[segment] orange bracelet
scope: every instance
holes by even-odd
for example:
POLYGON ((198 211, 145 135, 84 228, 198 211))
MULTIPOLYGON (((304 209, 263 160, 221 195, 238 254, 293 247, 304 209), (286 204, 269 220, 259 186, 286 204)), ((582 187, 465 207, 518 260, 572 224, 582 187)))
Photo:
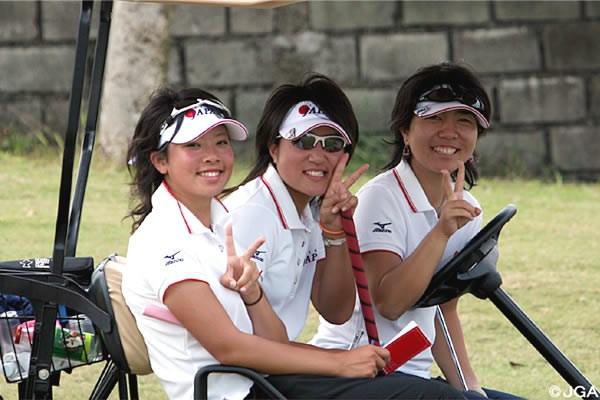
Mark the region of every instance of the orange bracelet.
POLYGON ((326 229, 319 221, 319 225, 322 231, 327 234, 332 235, 340 235, 345 233, 344 230, 338 231, 333 231, 326 229))

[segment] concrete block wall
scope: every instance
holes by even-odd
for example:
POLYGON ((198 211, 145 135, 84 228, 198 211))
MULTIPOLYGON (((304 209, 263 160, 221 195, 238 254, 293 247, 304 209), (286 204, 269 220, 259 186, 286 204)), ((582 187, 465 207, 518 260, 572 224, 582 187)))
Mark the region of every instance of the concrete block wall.
MULTIPOLYGON (((229 104, 237 116, 253 131, 265 100, 274 86, 299 79, 309 70, 330 75, 342 85, 354 105, 360 122, 362 136, 376 149, 378 140, 389 136, 387 125, 395 94, 404 79, 422 65, 449 60, 467 62, 478 72, 492 96, 494 107, 492 127, 481 140, 478 148, 483 175, 501 172, 513 175, 559 173, 581 179, 597 179, 600 175, 600 164, 597 156, 600 143, 600 1, 308 1, 274 9, 261 10, 202 6, 174 5, 168 83, 175 86, 199 86, 213 91, 229 104)), ((79 6, 75 1, 38 2, 0 2, 0 134, 7 129, 64 132, 79 6)))

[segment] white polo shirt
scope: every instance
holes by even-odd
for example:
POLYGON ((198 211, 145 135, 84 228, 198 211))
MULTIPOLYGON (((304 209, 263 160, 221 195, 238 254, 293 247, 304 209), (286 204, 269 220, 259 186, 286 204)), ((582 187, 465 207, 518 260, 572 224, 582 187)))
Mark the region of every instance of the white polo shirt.
MULTIPOLYGON (((122 288, 126 301, 134 316, 146 343, 152 368, 170 399, 193 399, 193 381, 196 372, 200 367, 219 363, 184 327, 143 315, 146 306, 164 307, 164 294, 169 287, 185 280, 195 280, 207 283, 234 323, 243 332, 252 333, 252 324, 239 294, 222 286, 219 280, 226 268, 226 256, 223 225, 213 224, 213 231, 208 229, 182 204, 173 197, 164 183, 152 195, 152 211, 130 238, 127 257, 128 263, 124 273, 122 288)), ((211 375, 209 381, 209 399, 244 399, 253 383, 249 380, 235 374, 211 375)), ((227 211, 219 201, 213 200, 211 206, 211 221, 227 221, 224 217, 227 211)), ((204 307, 200 304, 190 303, 189 307, 204 307)))
MULTIPOLYGON (((393 253, 406 260, 437 222, 438 218, 434 208, 430 204, 421 186, 408 163, 403 161, 395 167, 377 176, 362 187, 357 194, 359 202, 354 216, 361 252, 385 251, 393 253)), ((398 320, 389 320, 383 317, 374 309, 376 323, 381 342, 386 343, 410 321, 414 320, 433 343, 435 339, 435 306, 406 311, 398 320)), ((310 343, 326 348, 347 348, 359 330, 365 330, 363 317, 357 302, 352 318, 343 325, 333 325, 322 319, 317 333, 310 343)), ((449 240, 438 268, 442 267, 457 252, 480 230, 482 218, 480 215, 457 231, 449 240)), ((402 372, 430 379, 430 368, 433 362, 432 350, 426 349, 398 369, 402 372)), ((464 199, 476 207, 480 207, 476 199, 468 192, 464 190, 464 199)), ((367 344, 366 332, 359 345, 367 344)))
POLYGON ((240 246, 239 251, 246 249, 260 236, 265 237, 265 242, 256 252, 253 258, 257 265, 262 270, 261 283, 264 291, 278 316, 284 322, 290 340, 296 340, 302 331, 308 314, 313 279, 317 261, 325 257, 325 252, 321 231, 309 204, 299 215, 287 188, 274 167, 271 164, 262 176, 246 184, 227 197, 224 201, 230 212, 236 244, 240 246))

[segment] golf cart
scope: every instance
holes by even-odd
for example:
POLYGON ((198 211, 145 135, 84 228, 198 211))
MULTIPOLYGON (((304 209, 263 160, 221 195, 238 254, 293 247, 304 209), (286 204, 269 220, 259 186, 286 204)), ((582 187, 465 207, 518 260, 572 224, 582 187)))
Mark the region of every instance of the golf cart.
MULTIPOLYGON (((28 321, 36 321, 28 327, 30 346, 28 367, 23 368, 17 356, 16 337, 11 339, 12 349, 2 348, 3 370, 7 375, 6 354, 13 353, 20 399, 52 399, 52 386, 59 384, 61 370, 69 370, 98 362, 106 362, 105 367, 90 398, 106 398, 118 383, 120 398, 137 398, 137 369, 132 367, 120 340, 119 323, 112 298, 104 264, 96 268, 92 258, 76 256, 76 252, 81 214, 94 145, 111 21, 112 1, 95 2, 84 0, 81 5, 73 78, 65 137, 54 248, 51 258, 0 262, 0 292, 27 298, 34 307, 28 321), (87 350, 77 356, 77 360, 67 357, 66 364, 58 366, 53 358, 55 347, 65 346, 68 338, 62 330, 57 331, 57 320, 70 322, 79 337, 85 337, 82 314, 88 318, 101 339, 101 351, 93 354, 87 350), (87 58, 89 49, 91 19, 94 7, 99 8, 100 16, 82 145, 80 152, 75 186, 73 191, 73 175, 87 58)), ((524 313, 500 286, 502 281, 495 267, 494 254, 502 227, 516 214, 515 206, 507 206, 456 256, 434 276, 429 287, 416 306, 430 306, 439 304, 467 293, 490 300, 573 388, 583 388, 587 398, 599 398, 592 384, 524 313)), ((226 366, 213 366, 199 371, 196 377, 196 397, 206 397, 207 377, 212 372, 242 373, 253 379, 275 398, 284 398, 258 374, 248 369, 226 366)), ((11 330, 15 322, 19 325, 26 322, 21 316, 0 318, 0 325, 11 330)), ((230 3, 261 4, 253 1, 234 1, 230 3)), ((110 258, 106 263, 118 261, 110 258)))

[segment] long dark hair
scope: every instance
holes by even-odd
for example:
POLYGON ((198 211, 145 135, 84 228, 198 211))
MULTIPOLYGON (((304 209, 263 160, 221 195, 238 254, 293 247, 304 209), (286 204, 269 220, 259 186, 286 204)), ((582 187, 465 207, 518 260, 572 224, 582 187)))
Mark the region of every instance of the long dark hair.
POLYGON ((272 160, 269 150, 270 145, 279 142, 279 129, 287 113, 293 106, 302 101, 312 101, 333 121, 340 125, 352 140, 352 144, 345 149, 351 156, 359 139, 359 132, 358 123, 351 104, 347 97, 338 85, 332 79, 320 74, 312 74, 298 85, 286 84, 277 87, 267 100, 257 127, 255 146, 256 161, 252 169, 239 185, 224 192, 226 194, 262 175, 267 169, 272 160))
POLYGON ((127 152, 128 170, 132 178, 130 190, 130 211, 126 218, 131 217, 133 221, 132 226, 132 233, 136 230, 152 210, 151 198, 153 193, 160 185, 164 176, 155 168, 149 156, 156 151, 167 157, 168 144, 157 150, 161 128, 162 124, 169 118, 174 107, 180 108, 184 102, 188 103, 196 99, 215 100, 221 102, 218 98, 206 91, 195 88, 189 88, 178 91, 168 88, 161 88, 153 93, 148 104, 141 113, 127 152))
MULTIPOLYGON (((402 160, 404 148, 404 141, 401 131, 409 128, 419 96, 436 85, 442 84, 459 85, 482 100, 484 107, 482 113, 489 122, 492 110, 491 102, 488 95, 479 79, 471 69, 462 64, 445 62, 438 64, 423 67, 405 81, 398 91, 391 116, 390 129, 395 138, 392 142, 394 148, 392 160, 383 168, 387 169, 392 168, 402 160)), ((475 163, 468 160, 465 164, 465 184, 467 190, 475 185, 478 175, 475 163)), ((484 134, 485 129, 478 124, 478 135, 484 134)))

